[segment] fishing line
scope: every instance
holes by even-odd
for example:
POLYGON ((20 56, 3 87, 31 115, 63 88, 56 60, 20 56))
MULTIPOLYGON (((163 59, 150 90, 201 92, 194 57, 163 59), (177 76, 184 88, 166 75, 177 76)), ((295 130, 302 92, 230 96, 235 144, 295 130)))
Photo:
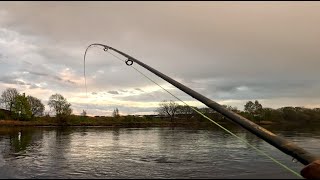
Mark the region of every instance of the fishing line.
MULTIPOLYGON (((106 51, 106 48, 100 48, 103 46, 94 45, 96 44, 92 44, 88 46, 85 51, 84 56, 84 77, 85 87, 86 93, 86 97, 88 100, 87 88, 86 73, 86 65, 85 61, 86 63, 86 58, 87 52, 91 47, 95 47, 99 49, 104 49, 102 50, 106 51)), ((88 109, 88 102, 86 105, 86 113, 88 109)))
MULTIPOLYGON (((86 70, 85 72, 86 66, 85 60, 86 58, 87 52, 92 45, 89 45, 86 49, 84 55, 84 77, 85 85, 86 97, 88 100, 87 89, 86 74, 86 70)), ((86 105, 86 110, 88 110, 88 102, 86 105)))
MULTIPOLYGON (((155 84, 168 93, 179 101, 181 102, 196 112, 203 117, 216 125, 225 131, 247 145, 255 150, 259 153, 265 156, 270 159, 275 163, 279 165, 287 170, 293 174, 297 176, 302 178, 302 176, 298 173, 284 164, 274 158, 263 151, 259 149, 253 145, 248 142, 244 139, 240 137, 221 125, 204 114, 198 110, 188 104, 165 88, 149 77, 139 70, 133 66, 132 67, 133 62, 129 64, 126 62, 131 61, 133 61, 129 59, 125 60, 122 59, 109 51, 107 50, 109 49, 104 48, 104 51, 110 54, 122 62, 125 62, 128 66, 132 68, 140 74, 155 84)), ((88 49, 91 45, 85 50, 87 51, 88 49)), ((85 56, 84 59, 85 61, 85 56)))

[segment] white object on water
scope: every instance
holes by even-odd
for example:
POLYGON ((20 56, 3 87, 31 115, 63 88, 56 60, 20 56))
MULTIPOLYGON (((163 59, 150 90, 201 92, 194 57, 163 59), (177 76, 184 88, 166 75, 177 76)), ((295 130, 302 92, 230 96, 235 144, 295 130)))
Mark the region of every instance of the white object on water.
POLYGON ((18 132, 18 141, 20 141, 21 137, 21 132, 18 132))

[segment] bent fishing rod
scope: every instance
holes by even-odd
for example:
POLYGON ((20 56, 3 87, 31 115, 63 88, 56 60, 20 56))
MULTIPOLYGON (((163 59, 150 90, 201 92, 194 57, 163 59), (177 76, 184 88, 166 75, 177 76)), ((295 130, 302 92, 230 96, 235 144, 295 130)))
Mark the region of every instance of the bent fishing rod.
POLYGON ((287 140, 254 123, 246 118, 241 116, 233 111, 229 110, 216 102, 210 99, 195 91, 164 74, 155 69, 125 53, 110 46, 98 43, 95 43, 88 46, 87 50, 86 48, 85 56, 90 46, 102 46, 104 51, 112 50, 128 59, 125 61, 126 65, 131 66, 134 62, 148 70, 169 83, 181 90, 187 94, 203 103, 207 106, 218 112, 232 121, 265 141, 278 149, 286 154, 291 156, 298 161, 304 165, 308 165, 320 159, 320 158, 308 152, 294 143, 287 140))

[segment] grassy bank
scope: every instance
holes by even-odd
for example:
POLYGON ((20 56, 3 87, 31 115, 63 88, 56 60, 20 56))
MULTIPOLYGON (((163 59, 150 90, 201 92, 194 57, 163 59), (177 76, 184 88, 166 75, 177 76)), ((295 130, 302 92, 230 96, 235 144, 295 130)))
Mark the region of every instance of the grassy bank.
MULTIPOLYGON (((72 115, 62 121, 52 117, 47 117, 49 116, 35 118, 29 121, 9 120, 0 120, 0 126, 4 127, 21 126, 31 127, 36 126, 94 126, 117 127, 128 127, 132 128, 147 127, 180 127, 203 128, 212 128, 217 127, 213 123, 203 118, 198 117, 192 118, 177 118, 172 121, 168 118, 158 118, 145 116, 141 117, 133 116, 109 117, 87 117, 72 115)), ((320 129, 320 124, 310 124, 303 122, 285 122, 265 121, 254 122, 271 130, 275 128, 284 126, 289 128, 294 127, 309 127, 320 129)), ((215 119, 219 124, 234 127, 239 127, 239 126, 226 119, 215 119)))
POLYGON ((62 121, 60 121, 53 117, 39 117, 29 121, 7 120, 0 120, 0 126, 96 126, 119 127, 161 127, 184 126, 205 126, 206 122, 201 121, 192 119, 187 120, 185 119, 176 119, 172 122, 170 119, 162 118, 164 119, 159 118, 145 117, 125 116, 117 117, 118 118, 112 117, 89 117, 75 116, 73 115, 62 121))

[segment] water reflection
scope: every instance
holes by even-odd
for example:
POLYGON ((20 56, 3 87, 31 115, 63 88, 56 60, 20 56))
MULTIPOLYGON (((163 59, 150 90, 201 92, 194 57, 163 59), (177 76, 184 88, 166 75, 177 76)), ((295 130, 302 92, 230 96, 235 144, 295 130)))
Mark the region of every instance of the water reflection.
MULTIPOLYGON (((8 128, 0 127, 0 170, 0 177, 19 178, 262 178, 297 178, 285 170, 259 154, 251 148, 225 132, 215 127, 204 129, 181 128, 177 127, 171 128, 117 128, 113 129, 100 127, 92 128, 8 128)), ((297 143, 308 150, 316 153, 320 153, 320 132, 313 128, 299 129, 290 128, 290 132, 284 128, 276 127, 273 131, 297 143)), ((232 125, 228 128, 239 136, 246 139, 250 143, 266 152, 298 172, 303 166, 299 163, 293 163, 291 158, 249 133, 232 125)))
POLYGON ((113 141, 118 142, 120 137, 120 132, 119 128, 115 128, 112 132, 113 136, 113 141))
POLYGON ((8 152, 9 153, 17 155, 25 153, 25 150, 26 152, 28 146, 33 142, 32 140, 42 139, 41 134, 42 133, 36 133, 35 129, 31 128, 0 128, 0 134, 1 140, 5 141, 9 141, 10 146, 6 146, 4 151, 8 152))

